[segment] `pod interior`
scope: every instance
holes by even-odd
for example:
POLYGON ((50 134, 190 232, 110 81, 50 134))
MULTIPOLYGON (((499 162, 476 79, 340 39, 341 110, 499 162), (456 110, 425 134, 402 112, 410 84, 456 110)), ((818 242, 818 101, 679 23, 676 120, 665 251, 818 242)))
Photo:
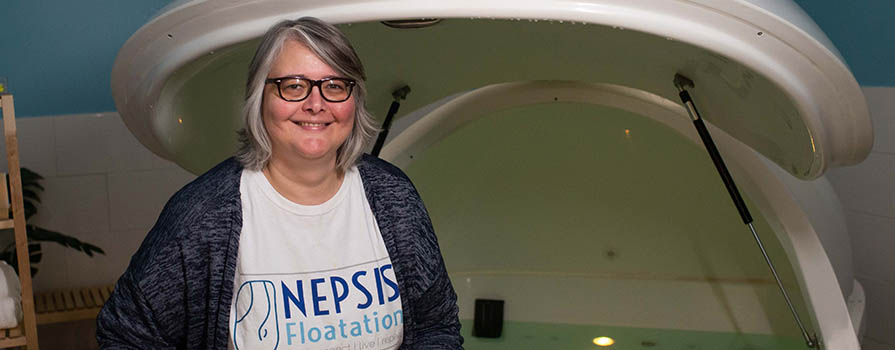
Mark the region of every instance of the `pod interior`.
MULTIPOLYGON (((533 342, 543 348, 571 348, 587 346, 596 336, 613 336, 619 346, 640 346, 641 342, 701 348, 736 348, 797 349, 805 347, 797 328, 748 230, 742 225, 704 150, 671 128, 652 119, 615 108, 575 102, 550 102, 501 110, 458 129, 413 156, 405 167, 426 202, 459 298, 465 329, 471 331, 475 298, 505 300, 505 336, 498 340, 468 337, 469 348, 509 349, 533 342)), ((801 314, 807 315, 792 266, 773 231, 760 213, 755 213, 757 228, 797 304, 801 314)))

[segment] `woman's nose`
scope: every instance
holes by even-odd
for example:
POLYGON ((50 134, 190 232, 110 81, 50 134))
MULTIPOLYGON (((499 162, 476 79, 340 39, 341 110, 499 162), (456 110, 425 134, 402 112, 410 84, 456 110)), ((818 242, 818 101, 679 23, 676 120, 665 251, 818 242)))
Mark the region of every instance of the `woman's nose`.
POLYGON ((326 102, 322 97, 321 91, 319 86, 312 86, 309 96, 304 100, 302 108, 306 111, 310 113, 314 114, 324 111, 326 102), (316 89, 318 91, 313 91, 316 89))

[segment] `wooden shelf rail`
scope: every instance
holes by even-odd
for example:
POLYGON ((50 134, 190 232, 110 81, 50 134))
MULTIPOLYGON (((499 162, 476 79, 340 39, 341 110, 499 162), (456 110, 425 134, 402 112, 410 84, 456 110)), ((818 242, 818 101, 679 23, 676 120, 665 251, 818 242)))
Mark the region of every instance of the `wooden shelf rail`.
MULTIPOLYGON (((15 241, 19 271, 19 279, 21 283, 23 321, 18 327, 0 331, 4 337, 0 342, 0 347, 4 348, 24 346, 28 350, 38 350, 37 328, 31 277, 27 235, 26 231, 20 167, 14 107, 13 94, 0 94, 0 108, 2 112, 9 173, 9 183, 12 212, 12 227, 14 231, 15 241)), ((3 217, 8 220, 3 212, 3 217)))
POLYGON ((35 300, 37 323, 38 325, 46 324, 91 319, 95 319, 105 302, 107 301, 113 290, 112 285, 87 288, 55 291, 44 293, 35 294, 35 300))

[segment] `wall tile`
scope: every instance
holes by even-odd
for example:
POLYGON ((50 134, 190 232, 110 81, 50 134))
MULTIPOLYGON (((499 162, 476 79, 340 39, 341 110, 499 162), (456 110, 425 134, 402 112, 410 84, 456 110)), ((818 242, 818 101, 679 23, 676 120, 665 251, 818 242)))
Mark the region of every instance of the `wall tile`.
POLYGON ((69 249, 53 243, 41 243, 42 259, 37 266, 39 270, 33 279, 34 287, 34 292, 44 292, 61 289, 70 288, 77 283, 81 276, 72 274, 71 269, 72 265, 70 259, 69 249))
POLYGON ((53 290, 79 288, 113 284, 120 276, 125 268, 115 261, 118 250, 117 243, 107 239, 76 237, 84 241, 102 247, 107 254, 96 254, 92 257, 80 252, 51 243, 42 243, 42 248, 44 255, 38 266, 40 270, 35 279, 35 291, 42 292, 53 290))
POLYGON ((75 278, 72 288, 77 287, 108 285, 115 283, 124 271, 131 257, 140 243, 145 232, 138 231, 130 232, 108 232, 82 237, 83 240, 95 244, 104 250, 105 254, 89 257, 82 253, 70 250, 65 257, 66 261, 70 265, 69 271, 75 278))
POLYGON ((194 178, 195 176, 179 168, 165 169, 117 173, 109 175, 109 180, 111 211, 111 231, 149 230, 153 225, 167 200, 179 189, 194 178))
POLYGON ((43 182, 45 190, 42 196, 42 202, 34 219, 37 224, 45 228, 68 234, 77 234, 87 232, 105 232, 109 230, 109 207, 106 175, 86 175, 84 176, 58 177, 46 178, 43 182))
POLYGON ((42 248, 44 255, 39 267, 40 271, 35 279, 35 290, 42 291, 76 288, 114 284, 124 271, 132 256, 141 242, 146 232, 140 231, 129 232, 94 232, 77 235, 77 239, 99 246, 106 254, 96 254, 92 257, 80 252, 51 243, 43 243, 42 248))
POLYGON ((891 154, 895 154, 895 87, 864 87, 863 89, 870 111, 874 129, 875 136, 873 150, 875 152, 882 152, 891 154))
MULTIPOLYGON (((17 118, 17 131, 20 162, 20 167, 26 167, 44 176, 55 176, 56 172, 55 155, 55 137, 53 129, 53 122, 52 118, 40 117, 42 118, 17 118)), ((7 172, 8 168, 7 160, 4 158, 0 163, 0 171, 7 172)), ((6 155, 5 141, 0 143, 0 154, 6 155)))
POLYGON ((895 217, 895 166, 895 155, 873 152, 864 162, 854 166, 832 169, 828 172, 827 176, 841 200, 844 207, 848 210, 853 210, 888 217, 895 217))
POLYGON ((139 170, 152 169, 154 166, 154 154, 142 145, 128 129, 121 118, 117 113, 108 113, 103 116, 110 127, 109 154, 111 163, 108 169, 110 172, 134 170, 139 170))
POLYGON ((147 234, 147 230, 137 230, 133 231, 121 231, 111 232, 108 237, 109 241, 106 246, 109 247, 107 254, 110 260, 105 267, 108 275, 112 278, 111 282, 115 282, 121 276, 128 266, 131 258, 140 246, 147 234))
POLYGON ((865 288, 865 292, 867 296, 867 329, 865 334, 865 338, 871 338, 879 342, 891 344, 895 344, 895 315, 895 285, 882 282, 861 276, 857 278, 865 288))
POLYGON ((102 114, 94 114, 90 115, 77 115, 54 117, 57 161, 57 175, 69 175, 94 174, 106 172, 110 162, 107 151, 110 145, 108 141, 111 130, 111 124, 108 118, 103 118, 102 114))
POLYGON ((28 118, 26 119, 17 120, 17 129, 19 145, 20 161, 20 165, 31 169, 46 177, 47 176, 56 176, 56 156, 54 152, 55 147, 54 126, 52 118, 28 118))
POLYGON ((855 273, 862 276, 889 283, 895 284, 895 258, 890 254, 892 247, 895 247, 895 218, 882 217, 851 211, 847 211, 848 228, 852 243, 853 251, 859 253, 853 254, 855 273))
POLYGON ((862 350, 895 350, 895 345, 884 343, 874 339, 865 336, 862 342, 862 350))
POLYGON ((57 171, 59 175, 74 175, 103 173, 113 171, 148 169, 152 168, 152 154, 147 150, 132 136, 116 113, 101 113, 99 114, 64 116, 54 118, 56 139, 57 171))

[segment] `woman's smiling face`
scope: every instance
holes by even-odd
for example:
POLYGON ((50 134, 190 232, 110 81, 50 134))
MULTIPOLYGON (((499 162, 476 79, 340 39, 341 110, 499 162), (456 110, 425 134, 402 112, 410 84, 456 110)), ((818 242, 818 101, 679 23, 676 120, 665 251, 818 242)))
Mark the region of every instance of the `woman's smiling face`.
MULTIPOLYGON (((271 141, 272 157, 295 158, 314 160, 329 158, 335 159, 338 148, 345 142, 353 128, 355 113, 355 101, 353 96, 342 102, 329 102, 322 98, 319 87, 313 88, 308 97, 300 102, 287 102, 279 96, 277 84, 265 84, 262 108, 262 118, 271 141)), ((342 78, 340 74, 324 62, 312 51, 302 43, 287 39, 271 67, 268 78, 276 78, 288 76, 298 76, 313 80, 329 78, 342 78)))

